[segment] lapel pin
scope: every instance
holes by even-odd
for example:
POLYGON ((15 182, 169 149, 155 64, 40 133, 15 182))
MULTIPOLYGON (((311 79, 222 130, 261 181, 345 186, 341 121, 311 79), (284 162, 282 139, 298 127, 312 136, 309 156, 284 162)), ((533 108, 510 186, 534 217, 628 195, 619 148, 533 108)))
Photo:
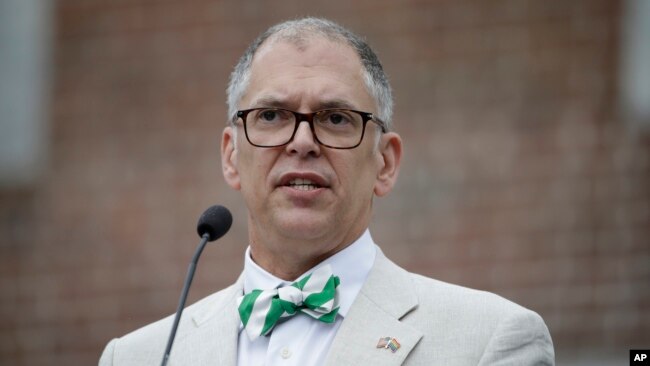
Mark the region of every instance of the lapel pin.
POLYGON ((390 337, 382 337, 381 339, 380 337, 378 344, 377 343, 377 348, 381 348, 390 349, 394 353, 401 347, 400 343, 394 338, 390 337))

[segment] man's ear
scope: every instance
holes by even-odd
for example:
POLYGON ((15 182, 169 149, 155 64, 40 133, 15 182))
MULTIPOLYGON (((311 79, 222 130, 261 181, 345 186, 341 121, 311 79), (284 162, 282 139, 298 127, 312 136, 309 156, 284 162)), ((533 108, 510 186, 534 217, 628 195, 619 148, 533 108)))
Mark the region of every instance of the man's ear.
POLYGON ((222 169, 225 180, 227 184, 236 190, 240 190, 241 188, 240 178, 237 166, 237 151, 235 147, 235 138, 236 140, 235 132, 231 126, 227 126, 222 133, 221 150, 222 169))
POLYGON ((401 138, 397 133, 389 132, 382 135, 380 139, 377 154, 379 164, 379 168, 374 188, 374 193, 378 196, 385 196, 391 191, 395 184, 398 176, 402 153, 402 143, 401 138))

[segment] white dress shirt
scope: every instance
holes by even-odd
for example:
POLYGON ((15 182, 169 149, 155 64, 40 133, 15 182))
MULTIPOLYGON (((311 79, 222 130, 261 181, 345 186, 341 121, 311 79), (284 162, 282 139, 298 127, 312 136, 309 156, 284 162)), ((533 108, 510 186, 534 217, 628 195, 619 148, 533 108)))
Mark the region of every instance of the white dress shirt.
MULTIPOLYGON (((361 237, 348 247, 322 262, 299 277, 301 278, 327 263, 331 266, 333 274, 340 278, 339 293, 339 310, 335 322, 330 324, 322 322, 300 313, 276 325, 270 336, 262 336, 251 342, 240 322, 240 329, 238 347, 238 366, 314 366, 323 364, 333 340, 343 320, 361 288, 374 262, 376 254, 376 247, 368 230, 366 230, 361 237)), ((246 250, 244 270, 244 293, 248 293, 255 289, 271 289, 288 285, 295 281, 285 281, 272 275, 258 265, 250 258, 250 247, 246 250)))

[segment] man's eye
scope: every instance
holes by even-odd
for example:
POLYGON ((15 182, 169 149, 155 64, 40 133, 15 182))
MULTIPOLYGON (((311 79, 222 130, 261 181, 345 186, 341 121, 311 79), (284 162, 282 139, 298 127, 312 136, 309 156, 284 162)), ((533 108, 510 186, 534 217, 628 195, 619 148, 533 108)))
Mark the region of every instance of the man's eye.
POLYGON ((329 122, 333 124, 339 124, 344 123, 348 120, 343 115, 339 114, 331 114, 329 117, 329 122))
POLYGON ((260 113, 260 118, 263 120, 267 121, 271 121, 275 119, 277 115, 277 112, 272 110, 267 110, 260 113))
POLYGON ((350 117, 344 113, 336 112, 330 112, 332 113, 327 113, 322 119, 323 122, 333 126, 341 126, 349 124, 352 121, 350 117))

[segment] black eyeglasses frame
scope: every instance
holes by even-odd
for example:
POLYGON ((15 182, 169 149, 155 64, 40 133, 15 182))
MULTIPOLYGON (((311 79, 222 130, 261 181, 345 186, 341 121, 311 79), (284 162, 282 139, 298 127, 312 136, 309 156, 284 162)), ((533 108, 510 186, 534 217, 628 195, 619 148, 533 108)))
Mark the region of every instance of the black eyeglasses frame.
POLYGON ((369 121, 376 123, 381 129, 382 134, 387 132, 384 122, 375 117, 372 113, 349 109, 339 108, 325 109, 309 113, 303 113, 281 108, 267 108, 261 107, 242 110, 238 110, 233 118, 233 124, 236 123, 237 119, 241 118, 243 123, 245 135, 248 142, 253 146, 263 148, 271 148, 283 146, 289 144, 294 138, 299 126, 301 122, 308 122, 311 131, 314 138, 320 145, 334 149, 353 149, 359 146, 363 140, 367 123, 369 121), (359 140, 355 145, 348 147, 338 147, 329 145, 324 143, 320 140, 315 132, 313 120, 315 116, 321 113, 335 111, 352 112, 361 115, 363 123, 361 136, 359 140), (282 111, 292 113, 295 119, 295 126, 290 138, 285 143, 274 145, 262 145, 253 143, 249 137, 246 123, 248 114, 257 110, 267 110, 282 111))

